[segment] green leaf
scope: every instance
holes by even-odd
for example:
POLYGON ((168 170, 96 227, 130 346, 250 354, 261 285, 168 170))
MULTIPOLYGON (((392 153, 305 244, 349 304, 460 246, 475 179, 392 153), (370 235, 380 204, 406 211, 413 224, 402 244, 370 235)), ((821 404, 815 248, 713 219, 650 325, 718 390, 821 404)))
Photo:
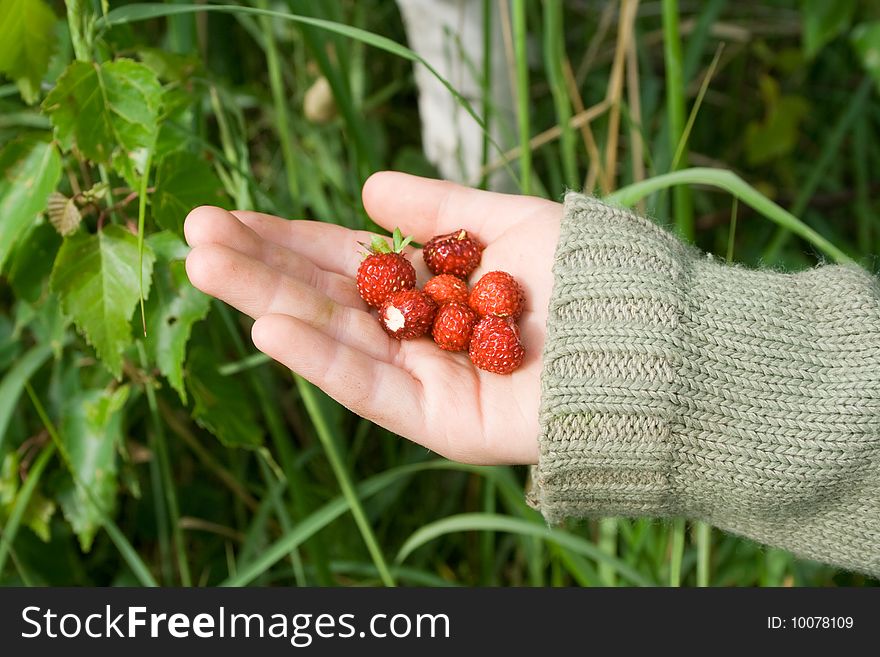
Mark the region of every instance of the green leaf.
POLYGON ((263 437, 255 412, 255 404, 250 398, 246 389, 235 376, 223 376, 218 371, 214 353, 204 347, 198 346, 191 350, 187 364, 188 382, 194 401, 193 416, 198 424, 209 431, 228 447, 260 447, 263 443, 263 437))
POLYGON ((856 0, 801 0, 801 14, 803 18, 803 24, 802 37, 805 54, 810 58, 816 55, 822 47, 846 29, 851 21, 857 5, 856 0))
POLYGON ((151 361, 155 362, 172 387, 177 391, 183 403, 187 403, 186 389, 183 380, 183 365, 185 361, 186 348, 193 324, 205 317, 210 309, 210 298, 191 285, 186 274, 184 261, 188 248, 176 235, 164 231, 150 236, 147 240, 157 259, 152 293, 146 305, 147 327, 146 348, 151 361))
POLYGON ((152 198, 154 218, 160 226, 183 236, 183 222, 190 210, 199 205, 223 205, 225 200, 222 184, 212 169, 202 158, 187 152, 175 152, 162 159, 157 169, 155 191, 152 198))
POLYGON ((853 30, 851 37, 853 46, 860 59, 865 70, 880 87, 880 21, 858 24, 853 30))
POLYGON ((62 241, 61 237, 51 224, 45 222, 34 226, 20 241, 10 261, 8 279, 18 298, 33 303, 37 302, 43 295, 54 260, 62 241))
MULTIPOLYGON (((121 386, 109 394, 105 390, 88 389, 66 400, 60 432, 60 436, 70 460, 70 465, 79 480, 89 487, 95 499, 108 515, 112 515, 116 496, 117 450, 122 438, 122 409, 128 397, 129 386, 121 386)), ((103 524, 103 516, 83 488, 70 479, 57 494, 64 514, 79 538, 80 545, 84 551, 90 550, 95 534, 103 524)))
POLYGON ((48 197, 61 175, 61 158, 55 146, 43 135, 31 134, 6 145, 0 153, 0 270, 16 242, 40 212, 45 209, 48 197))
POLYGON ((116 61, 100 64, 75 61, 69 65, 43 103, 43 109, 50 117, 58 138, 65 148, 75 145, 84 156, 96 163, 111 164, 119 146, 122 150, 115 159, 118 164, 127 161, 154 143, 157 133, 162 90, 155 73, 147 67, 131 60, 121 59, 116 61))
MULTIPOLYGON (((51 278, 51 287, 59 296, 63 309, 72 319, 113 375, 119 379, 122 368, 122 352, 131 342, 130 319, 139 299, 138 260, 137 237, 121 227, 112 225, 93 235, 79 232, 65 239, 56 259, 51 278)), ((148 294, 154 258, 152 250, 145 246, 143 263, 144 294, 148 294)))
POLYGON ((56 17, 44 0, 0 0, 0 72, 15 80, 22 96, 28 104, 34 103, 39 95, 40 82, 48 67, 49 60, 55 46, 53 34, 56 17))

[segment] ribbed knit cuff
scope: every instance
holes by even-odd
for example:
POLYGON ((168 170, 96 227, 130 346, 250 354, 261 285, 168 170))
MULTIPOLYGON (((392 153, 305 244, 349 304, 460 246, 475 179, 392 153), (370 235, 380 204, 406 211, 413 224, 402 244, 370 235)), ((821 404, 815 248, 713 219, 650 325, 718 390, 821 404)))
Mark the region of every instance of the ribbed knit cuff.
POLYGON ((538 465, 534 468, 529 499, 551 521, 584 516, 681 516, 707 520, 716 526, 818 560, 880 576, 880 283, 858 266, 823 266, 791 274, 733 266, 701 253, 644 218, 572 192, 566 196, 564 217, 553 270, 554 278, 543 358, 538 465))
POLYGON ((565 199, 564 217, 553 270, 555 282, 550 306, 543 362, 539 464, 533 470, 529 499, 552 523, 569 516, 623 515, 628 516, 658 516, 679 514, 684 510, 675 480, 679 448, 672 437, 678 422, 682 335, 681 321, 692 256, 682 242, 640 217, 581 194, 569 193, 565 199))

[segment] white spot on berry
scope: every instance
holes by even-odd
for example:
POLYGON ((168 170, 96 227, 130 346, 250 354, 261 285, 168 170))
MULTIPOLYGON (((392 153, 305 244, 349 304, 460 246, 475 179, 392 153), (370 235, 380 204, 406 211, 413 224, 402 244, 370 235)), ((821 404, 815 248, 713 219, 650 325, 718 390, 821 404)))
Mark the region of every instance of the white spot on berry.
POLYGON ((384 322, 388 330, 395 333, 403 328, 405 324, 405 318, 402 312, 397 308, 393 306, 389 306, 385 311, 384 316, 384 322))

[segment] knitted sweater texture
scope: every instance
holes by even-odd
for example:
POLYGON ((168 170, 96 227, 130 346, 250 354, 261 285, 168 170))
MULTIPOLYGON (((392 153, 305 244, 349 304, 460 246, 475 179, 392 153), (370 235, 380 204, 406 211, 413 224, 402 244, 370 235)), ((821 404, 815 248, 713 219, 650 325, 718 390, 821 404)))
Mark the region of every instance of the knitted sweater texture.
POLYGON ((534 467, 530 500, 552 523, 571 516, 680 516, 707 521, 718 527, 803 556, 880 577, 880 283, 857 266, 824 266, 793 274, 733 267, 700 253, 642 217, 580 194, 568 193, 554 268, 554 289, 550 306, 543 363, 538 466, 534 467))

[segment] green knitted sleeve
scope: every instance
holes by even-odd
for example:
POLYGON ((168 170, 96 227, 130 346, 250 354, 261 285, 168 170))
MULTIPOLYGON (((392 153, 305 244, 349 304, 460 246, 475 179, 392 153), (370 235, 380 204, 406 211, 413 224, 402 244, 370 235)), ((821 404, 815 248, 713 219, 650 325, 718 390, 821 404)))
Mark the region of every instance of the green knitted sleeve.
POLYGON ((533 469, 529 500, 552 523, 571 516, 680 516, 707 521, 718 527, 811 558, 880 577, 880 285, 869 273, 855 266, 824 266, 792 274, 733 267, 700 253, 642 217, 579 194, 569 193, 554 264, 554 281, 543 358, 539 464, 533 469))

